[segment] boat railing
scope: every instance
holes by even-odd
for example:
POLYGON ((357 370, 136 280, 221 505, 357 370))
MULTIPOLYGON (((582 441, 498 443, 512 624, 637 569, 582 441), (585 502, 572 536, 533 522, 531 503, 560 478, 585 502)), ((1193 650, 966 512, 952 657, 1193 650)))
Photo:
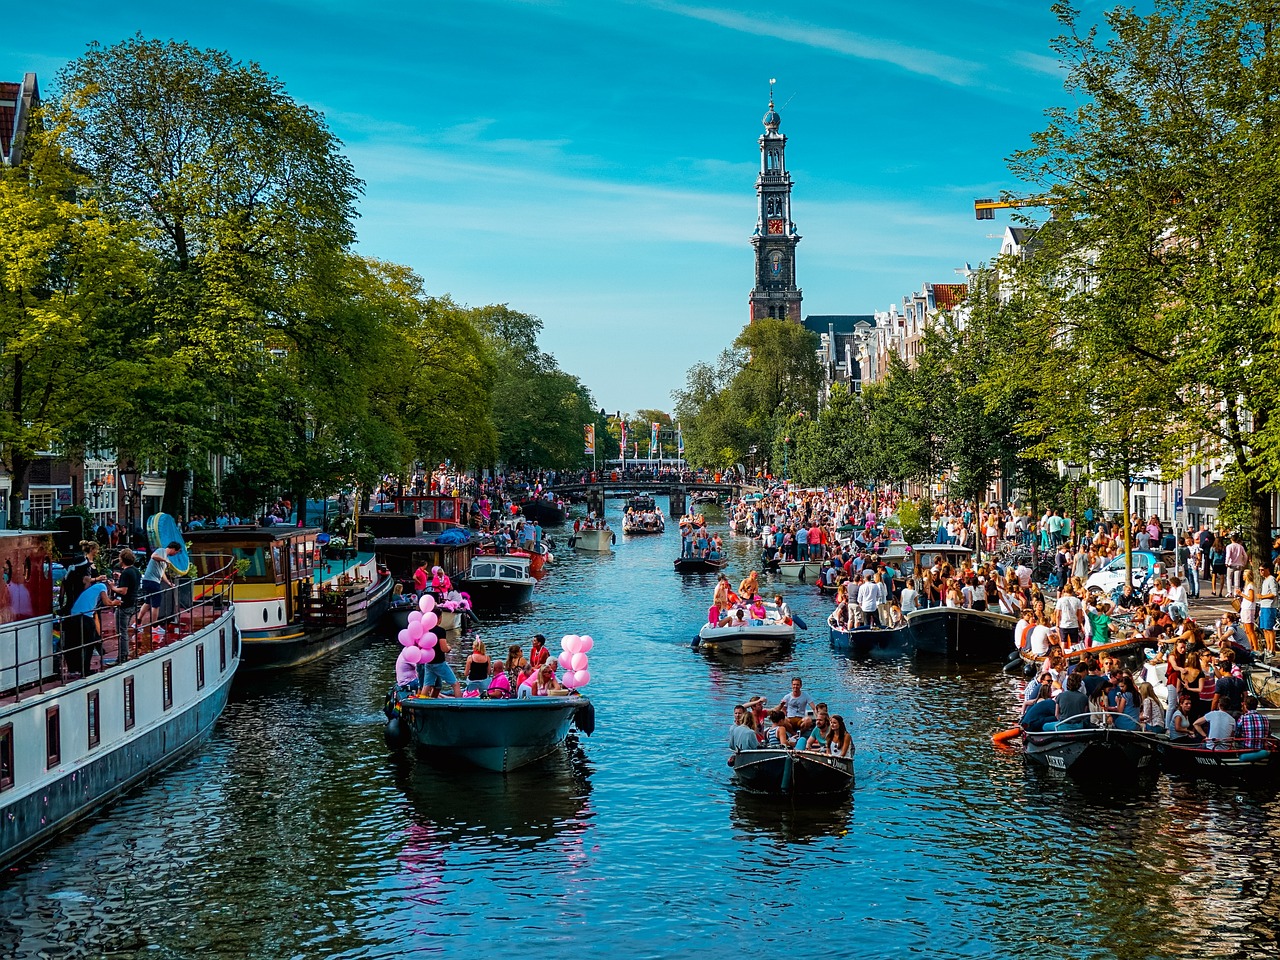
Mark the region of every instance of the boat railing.
POLYGON ((193 634, 231 607, 231 589, 237 568, 232 556, 206 557, 206 572, 196 577, 180 577, 154 599, 145 622, 137 618, 145 600, 140 596, 127 621, 115 614, 120 607, 99 605, 92 615, 43 616, 0 625, 0 703, 17 702, 26 697, 43 694, 90 673, 104 671, 193 634), (106 656, 107 642, 114 640, 116 657, 106 656), (213 560, 223 561, 213 570, 213 560), (95 654, 99 666, 93 669, 95 654))

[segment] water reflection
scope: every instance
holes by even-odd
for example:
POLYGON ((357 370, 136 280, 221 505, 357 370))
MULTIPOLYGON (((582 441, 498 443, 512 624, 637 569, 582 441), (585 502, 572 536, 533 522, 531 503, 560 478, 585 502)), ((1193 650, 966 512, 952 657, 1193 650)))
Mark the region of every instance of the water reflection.
POLYGON ((854 802, 852 794, 839 794, 826 797, 794 798, 773 797, 752 793, 733 786, 734 794, 730 812, 730 822, 735 829, 749 835, 761 835, 787 843, 800 843, 846 837, 853 822, 854 802))

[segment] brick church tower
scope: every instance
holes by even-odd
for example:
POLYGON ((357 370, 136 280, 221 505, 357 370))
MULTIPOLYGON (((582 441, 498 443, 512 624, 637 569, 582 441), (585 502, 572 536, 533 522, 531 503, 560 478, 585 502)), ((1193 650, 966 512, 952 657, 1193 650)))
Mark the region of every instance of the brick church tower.
POLYGON ((781 120, 774 107, 773 86, 771 81, 769 107, 763 118, 765 133, 759 138, 761 165, 757 181, 758 213, 757 224, 751 239, 755 252, 755 285, 750 295, 750 319, 777 318, 801 322, 802 291, 796 285, 795 248, 801 238, 791 217, 791 194, 792 182, 785 163, 786 137, 778 132, 781 120))

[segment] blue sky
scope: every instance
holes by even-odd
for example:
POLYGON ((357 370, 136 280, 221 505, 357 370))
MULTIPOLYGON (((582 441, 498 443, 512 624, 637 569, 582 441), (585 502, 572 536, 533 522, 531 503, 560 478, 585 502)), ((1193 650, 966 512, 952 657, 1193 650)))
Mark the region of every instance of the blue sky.
POLYGON ((1003 160, 1042 125, 1043 110, 1066 100, 1048 42, 1058 32, 1046 0, 900 0, 896 3, 839 0, 754 4, 706 0, 427 0, 415 3, 272 0, 265 2, 99 4, 65 0, 51 7, 20 3, 8 12, 0 39, 0 75, 9 80, 35 69, 48 89, 57 70, 91 40, 112 43, 135 32, 220 48, 278 75, 294 97, 324 112, 367 185, 359 227, 362 252, 414 266, 432 292, 472 305, 502 301, 544 319, 543 346, 589 385, 607 410, 668 406, 691 362, 714 358, 747 320, 759 137, 770 77, 776 77, 800 234, 796 266, 806 314, 872 312, 929 282, 954 282, 956 268, 991 258, 1007 217, 975 222, 970 201, 1014 185, 1003 160))

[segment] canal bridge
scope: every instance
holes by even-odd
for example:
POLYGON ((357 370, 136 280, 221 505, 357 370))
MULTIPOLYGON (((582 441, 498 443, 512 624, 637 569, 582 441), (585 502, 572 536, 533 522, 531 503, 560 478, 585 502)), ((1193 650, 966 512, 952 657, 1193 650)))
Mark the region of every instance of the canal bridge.
POLYGON ((713 493, 719 496, 740 496, 745 486, 742 482, 702 480, 672 476, 655 479, 600 478, 594 481, 556 484, 552 489, 560 496, 585 500, 590 510, 603 514, 605 501, 609 499, 626 498, 636 494, 667 495, 670 499, 670 516, 679 516, 686 512, 689 495, 699 493, 713 493))

